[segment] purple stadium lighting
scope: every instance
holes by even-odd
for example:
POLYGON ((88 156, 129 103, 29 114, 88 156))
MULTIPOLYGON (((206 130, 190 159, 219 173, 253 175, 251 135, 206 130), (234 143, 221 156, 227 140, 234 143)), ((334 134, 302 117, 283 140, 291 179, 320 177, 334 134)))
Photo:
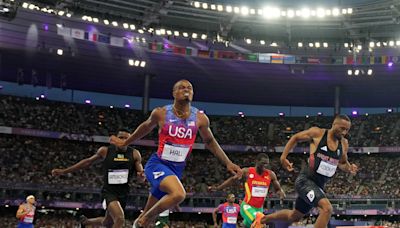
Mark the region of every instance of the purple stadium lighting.
POLYGON ((387 67, 392 67, 394 63, 391 61, 390 62, 389 61, 387 65, 389 66, 387 67))
POLYGON ((281 117, 285 116, 285 113, 281 112, 279 114, 280 118, 281 117))
POLYGON ((44 93, 43 95, 42 93, 40 96, 41 99, 44 99, 45 97, 44 93))
POLYGON ((91 100, 87 99, 85 101, 86 104, 91 104, 91 100))
POLYGON ((39 97, 35 97, 36 101, 37 100, 41 99, 39 97))
POLYGON ((358 111, 354 110, 353 112, 352 110, 352 115, 358 115, 358 111))
POLYGON ((130 105, 129 104, 125 104, 124 108, 125 107, 126 108, 130 108, 130 105))
POLYGON ((240 111, 239 110, 238 115, 242 116, 240 115, 244 115, 244 113, 240 111))
POLYGON ((388 109, 387 110, 388 113, 392 113, 393 111, 394 110, 390 108, 388 109))
POLYGON ((47 24, 44 24, 43 26, 45 31, 48 31, 49 27, 47 24))
POLYGON ((4 88, 2 87, 4 86, 0 85, 0 90, 4 88))
POLYGON ((200 113, 205 113, 205 111, 203 110, 199 110, 200 113))
POLYGON ((318 116, 322 116, 324 114, 322 112, 318 112, 317 114, 318 116))
POLYGON ((110 105, 110 109, 113 109, 115 107, 111 106, 110 105))
POLYGON ((309 118, 309 115, 306 115, 305 118, 309 118))

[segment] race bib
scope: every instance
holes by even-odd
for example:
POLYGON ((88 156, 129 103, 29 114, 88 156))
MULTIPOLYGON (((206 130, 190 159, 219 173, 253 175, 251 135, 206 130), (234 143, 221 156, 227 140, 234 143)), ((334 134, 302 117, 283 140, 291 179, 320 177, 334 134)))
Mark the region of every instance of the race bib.
POLYGON ((23 220, 24 223, 33 223, 33 217, 25 217, 23 220))
POLYGON ((108 184, 124 184, 128 183, 128 179, 129 171, 128 169, 123 169, 121 170, 109 170, 108 173, 108 184))
POLYGON ((337 165, 333 165, 322 160, 317 170, 317 173, 328 177, 332 177, 335 173, 337 168, 337 165))
POLYGON ((268 188, 265 186, 253 186, 252 189, 252 196, 255 197, 266 197, 268 192, 268 188))
POLYGON ((230 224, 236 224, 237 222, 237 217, 227 217, 227 223, 230 224))
POLYGON ((189 152, 190 149, 191 148, 185 145, 172 145, 164 144, 164 146, 161 158, 168 161, 177 162, 184 162, 189 152))

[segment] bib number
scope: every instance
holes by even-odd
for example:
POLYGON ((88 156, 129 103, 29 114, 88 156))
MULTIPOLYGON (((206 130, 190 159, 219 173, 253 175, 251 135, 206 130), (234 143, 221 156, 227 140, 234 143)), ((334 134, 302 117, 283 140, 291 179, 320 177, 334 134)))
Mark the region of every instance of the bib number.
POLYGON ((25 223, 32 223, 33 221, 33 217, 25 217, 23 221, 25 223))
POLYGON ((252 189, 252 196, 255 197, 266 197, 268 192, 268 188, 264 186, 253 186, 252 189))
POLYGON ((322 160, 317 170, 317 174, 318 173, 324 176, 331 177, 335 174, 337 167, 337 165, 333 165, 322 160))
POLYGON ((129 171, 128 169, 124 169, 122 170, 109 170, 108 175, 108 184, 124 184, 128 183, 128 179, 129 171))
POLYGON ((230 224, 236 224, 237 222, 237 218, 235 217, 228 217, 227 219, 227 223, 230 224))
POLYGON ((175 162, 183 162, 185 161, 190 149, 189 147, 180 145, 172 145, 164 144, 164 146, 161 158, 164 160, 175 162))

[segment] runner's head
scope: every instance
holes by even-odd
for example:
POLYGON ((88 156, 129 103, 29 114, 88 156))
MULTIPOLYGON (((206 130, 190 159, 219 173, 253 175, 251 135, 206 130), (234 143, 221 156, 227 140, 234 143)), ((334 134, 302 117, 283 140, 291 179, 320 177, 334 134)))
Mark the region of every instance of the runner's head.
POLYGON ((227 197, 227 202, 230 203, 234 203, 235 201, 235 195, 233 194, 228 194, 227 197))
POLYGON ((346 115, 339 114, 341 115, 336 115, 333 121, 332 127, 331 129, 335 137, 339 140, 346 136, 347 135, 349 131, 351 126, 351 122, 350 118, 346 115))
POLYGON ((263 153, 259 153, 256 157, 256 168, 257 172, 263 172, 264 170, 269 168, 269 158, 267 154, 263 153))
POLYGON ((194 94, 192 85, 188 80, 182 79, 175 83, 173 87, 173 96, 175 100, 176 101, 180 102, 182 101, 191 102, 193 99, 193 94, 194 94))
POLYGON ((36 203, 35 198, 33 195, 30 195, 26 197, 26 202, 32 205, 36 203))
MULTIPOLYGON (((117 133, 117 137, 120 139, 127 140, 130 135, 129 130, 128 130, 124 128, 119 128, 121 129, 118 129, 117 133)), ((117 147, 122 150, 126 150, 127 147, 117 147)))

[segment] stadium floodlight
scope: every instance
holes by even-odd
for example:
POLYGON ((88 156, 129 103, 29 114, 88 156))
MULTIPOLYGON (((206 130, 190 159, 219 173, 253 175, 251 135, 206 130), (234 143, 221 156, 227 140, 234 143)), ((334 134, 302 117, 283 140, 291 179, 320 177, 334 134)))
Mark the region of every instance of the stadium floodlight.
POLYGON ((241 9, 241 13, 243 16, 247 16, 249 13, 249 8, 247 7, 242 7, 241 9))
POLYGON ((226 10, 229 14, 230 13, 233 11, 232 6, 228 5, 226 6, 226 10))
POLYGON ((338 17, 340 12, 338 8, 334 8, 332 11, 332 15, 336 17, 337 15, 338 17))
POLYGON ((390 41, 389 42, 389 46, 394 46, 395 42, 392 40, 390 41))
POLYGON ((353 13, 353 9, 351 8, 347 8, 347 12, 348 14, 352 14, 353 13))
POLYGON ((128 29, 129 28, 129 24, 127 23, 123 23, 123 28, 128 29))
POLYGON ((200 6, 200 2, 195 1, 193 5, 195 6, 193 7, 199 8, 200 6))
POLYGON ((325 10, 322 8, 318 8, 317 11, 317 17, 321 18, 325 17, 325 10))
POLYGON ((234 7, 233 9, 234 13, 239 14, 240 12, 240 8, 238 7, 234 7))
POLYGON ((350 77, 353 73, 353 72, 350 68, 347 72, 347 73, 350 77))
POLYGON ((306 8, 304 8, 301 10, 302 14, 301 16, 304 18, 309 18, 310 16, 310 9, 306 8))
POLYGON ((204 9, 208 9, 208 4, 206 3, 202 3, 202 8, 204 9))
POLYGON ((248 39, 245 40, 247 44, 251 44, 252 40, 251 42, 251 39, 246 38, 248 39))
POLYGON ((217 5, 217 9, 219 12, 223 11, 223 5, 217 5))
POLYGON ((103 19, 103 23, 106 25, 109 25, 109 21, 106 19, 104 21, 103 19))
POLYGON ((260 44, 263 45, 265 45, 265 41, 264 40, 260 40, 260 44))
POLYGON ((303 47, 303 43, 302 42, 298 42, 298 47, 303 47))
POLYGON ((289 18, 293 18, 295 15, 295 14, 294 10, 290 9, 287 11, 287 15, 289 18))

